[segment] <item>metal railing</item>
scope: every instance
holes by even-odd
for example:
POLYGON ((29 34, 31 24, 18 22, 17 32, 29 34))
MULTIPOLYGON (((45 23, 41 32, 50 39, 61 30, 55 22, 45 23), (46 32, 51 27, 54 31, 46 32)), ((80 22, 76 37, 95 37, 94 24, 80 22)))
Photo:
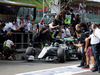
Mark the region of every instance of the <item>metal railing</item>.
POLYGON ((13 38, 13 41, 16 46, 16 49, 18 52, 25 51, 28 46, 28 45, 30 42, 30 38, 33 39, 34 34, 30 33, 25 33, 19 32, 21 33, 17 32, 12 34, 13 38))
POLYGON ((91 14, 87 13, 87 17, 88 21, 100 23, 100 14, 91 14))

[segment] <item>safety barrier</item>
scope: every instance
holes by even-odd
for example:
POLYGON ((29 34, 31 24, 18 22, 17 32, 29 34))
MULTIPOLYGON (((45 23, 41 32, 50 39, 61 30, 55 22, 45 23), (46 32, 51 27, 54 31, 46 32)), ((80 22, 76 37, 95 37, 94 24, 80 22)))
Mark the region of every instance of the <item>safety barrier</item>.
POLYGON ((19 32, 21 33, 17 32, 12 34, 13 38, 13 41, 16 46, 17 49, 15 49, 19 52, 26 51, 24 50, 28 47, 28 43, 29 44, 31 40, 29 39, 32 39, 34 35, 35 34, 29 33, 25 33, 19 32))

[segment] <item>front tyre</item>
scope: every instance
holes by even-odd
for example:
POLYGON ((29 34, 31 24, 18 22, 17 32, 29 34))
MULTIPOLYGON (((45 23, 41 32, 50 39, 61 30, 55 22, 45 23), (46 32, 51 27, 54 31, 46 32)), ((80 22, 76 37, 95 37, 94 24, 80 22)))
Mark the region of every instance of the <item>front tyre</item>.
POLYGON ((59 48, 57 52, 58 60, 58 62, 63 63, 66 61, 66 57, 65 50, 61 48, 59 48))

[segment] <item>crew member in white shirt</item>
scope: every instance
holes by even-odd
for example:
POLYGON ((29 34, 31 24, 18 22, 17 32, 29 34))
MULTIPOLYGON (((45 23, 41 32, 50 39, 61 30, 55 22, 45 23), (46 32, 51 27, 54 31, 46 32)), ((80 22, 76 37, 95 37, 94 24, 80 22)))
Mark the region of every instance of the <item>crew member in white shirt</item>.
POLYGON ((49 26, 50 29, 54 29, 58 27, 59 27, 59 25, 55 25, 55 21, 54 21, 50 23, 49 26))
POLYGON ((98 28, 99 24, 92 24, 93 33, 94 34, 90 35, 91 36, 86 39, 86 40, 91 38, 91 40, 92 48, 95 60, 96 67, 95 65, 95 68, 91 71, 93 72, 98 71, 99 74, 100 72, 100 58, 99 60, 100 54, 100 29, 98 28))
MULTIPOLYGON (((17 26, 19 26, 23 24, 25 24, 25 20, 23 15, 21 15, 20 18, 17 19, 17 26)), ((23 32, 24 31, 24 27, 22 27, 19 31, 23 32)))
POLYGON ((21 15, 20 18, 17 19, 17 25, 20 26, 21 24, 25 24, 25 21, 23 15, 21 15))
POLYGON ((31 23, 28 24, 28 32, 32 33, 31 35, 30 33, 30 38, 32 41, 32 37, 34 37, 36 35, 37 31, 36 27, 34 26, 35 22, 36 21, 32 20, 31 23))
POLYGON ((28 26, 26 26, 30 23, 30 19, 29 15, 26 15, 25 24, 24 22, 25 26, 24 30, 27 34, 28 30, 28 26))
POLYGON ((67 37, 71 37, 71 34, 69 29, 67 25, 65 32, 67 37))
POLYGON ((35 33, 36 31, 35 25, 34 27, 35 21, 33 20, 32 19, 31 23, 28 24, 28 32, 35 33))
POLYGON ((39 27, 39 30, 40 32, 43 27, 44 29, 44 22, 42 18, 40 21, 40 23, 38 23, 39 27))
POLYGON ((16 20, 11 21, 13 22, 6 23, 6 25, 3 30, 4 31, 9 31, 14 30, 12 31, 17 31, 25 25, 23 24, 19 26, 17 26, 16 20))
POLYGON ((61 25, 61 30, 64 32, 61 34, 62 38, 65 38, 66 36, 66 32, 63 25, 62 27, 61 25))
POLYGON ((56 37, 59 33, 60 30, 62 34, 63 31, 59 28, 61 27, 59 25, 55 25, 55 21, 53 21, 53 22, 49 24, 49 28, 51 32, 52 30, 54 35, 53 37, 56 37))

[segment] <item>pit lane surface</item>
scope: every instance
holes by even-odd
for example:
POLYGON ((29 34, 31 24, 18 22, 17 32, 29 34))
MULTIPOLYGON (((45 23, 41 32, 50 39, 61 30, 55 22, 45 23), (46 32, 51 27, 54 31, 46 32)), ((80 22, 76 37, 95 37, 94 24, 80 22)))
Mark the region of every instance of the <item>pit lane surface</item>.
POLYGON ((97 74, 95 75, 100 75, 98 72, 96 72, 94 73, 88 70, 83 70, 80 68, 75 67, 80 63, 80 61, 76 59, 71 59, 73 60, 67 60, 66 63, 62 63, 52 62, 36 61, 31 62, 21 61, 19 60, 15 61, 1 60, 0 61, 0 75, 19 75, 17 74, 22 75, 33 75, 34 72, 38 72, 40 74, 36 74, 34 75, 67 75, 65 74, 70 75, 74 74, 79 75, 85 75, 83 74, 88 75, 93 75, 97 74), (53 72, 51 73, 51 71, 60 71, 58 72, 60 73, 56 73, 54 72, 54 74, 53 73, 53 72), (67 72, 69 72, 68 70, 70 69, 70 73, 67 72), (77 71, 77 73, 73 73, 76 71, 77 71), (42 71, 44 72, 39 72, 42 71))

